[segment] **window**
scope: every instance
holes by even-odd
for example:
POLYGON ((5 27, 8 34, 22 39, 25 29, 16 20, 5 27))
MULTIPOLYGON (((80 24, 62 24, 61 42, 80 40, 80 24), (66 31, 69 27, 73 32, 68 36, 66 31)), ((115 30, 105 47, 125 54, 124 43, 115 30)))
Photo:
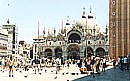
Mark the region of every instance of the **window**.
POLYGON ((115 34, 113 32, 113 37, 115 37, 115 34))
POLYGON ((115 15, 115 12, 113 10, 112 15, 115 15))
POLYGON ((112 4, 115 5, 115 1, 112 1, 112 4))
POLYGON ((50 44, 51 46, 51 41, 50 44))
POLYGON ((113 47, 115 47, 115 44, 113 44, 113 47))
POLYGON ((112 26, 115 26, 115 22, 114 23, 113 21, 112 26))
POLYGON ((99 44, 101 44, 101 41, 99 41, 99 44))
POLYGON ((90 41, 88 41, 88 44, 90 44, 90 41))

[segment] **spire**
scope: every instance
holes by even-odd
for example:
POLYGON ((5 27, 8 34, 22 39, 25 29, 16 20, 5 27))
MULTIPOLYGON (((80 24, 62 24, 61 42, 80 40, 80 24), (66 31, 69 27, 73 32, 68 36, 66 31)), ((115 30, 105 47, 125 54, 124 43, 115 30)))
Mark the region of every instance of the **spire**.
POLYGON ((37 54, 39 55, 39 20, 38 23, 38 50, 37 54))
POLYGON ((72 28, 73 27, 75 27, 75 20, 73 20, 72 28))
POLYGON ((108 27, 106 23, 106 36, 108 32, 108 27))
POLYGON ((45 34, 45 25, 43 31, 43 37, 45 34))
POLYGON ((67 16, 67 20, 69 23, 69 16, 67 16))
POLYGON ((63 19, 61 23, 62 28, 63 30, 63 19))
POLYGON ((48 35, 50 35, 50 29, 48 27, 48 35))
POLYGON ((54 26, 54 35, 55 37, 56 30, 54 26))
POLYGON ((66 25, 70 25, 69 20, 69 16, 67 16, 67 21, 66 25))
POLYGON ((85 15, 85 6, 83 9, 83 15, 85 15))
POLYGON ((38 22, 38 41, 39 39, 39 20, 38 22))
POLYGON ((64 34, 64 29, 63 25, 63 21, 62 19, 61 26, 62 26, 61 33, 64 34))
POLYGON ((7 23, 8 25, 10 22, 8 18, 7 23))
POLYGON ((92 7, 90 5, 90 14, 88 16, 89 19, 93 18, 92 7))
POLYGON ((83 9, 83 13, 82 18, 86 18, 85 10, 85 6, 83 9))
POLYGON ((90 5, 90 12, 91 14, 92 7, 90 5))

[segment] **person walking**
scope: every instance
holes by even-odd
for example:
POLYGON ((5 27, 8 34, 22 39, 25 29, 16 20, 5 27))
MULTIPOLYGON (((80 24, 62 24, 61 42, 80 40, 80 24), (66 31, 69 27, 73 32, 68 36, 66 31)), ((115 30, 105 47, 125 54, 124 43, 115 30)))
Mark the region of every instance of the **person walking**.
POLYGON ((11 74, 13 78, 14 76, 13 71, 14 61, 12 56, 11 56, 8 62, 9 68, 9 77, 11 77, 11 74))
POLYGON ((40 62, 40 58, 38 57, 39 58, 35 58, 35 63, 34 70, 35 68, 35 73, 36 75, 36 70, 38 70, 39 75, 40 73, 40 65, 41 67, 40 62))
POLYGON ((94 65, 95 65, 96 70, 97 74, 101 75, 100 74, 100 68, 99 70, 100 62, 100 58, 98 54, 95 59, 96 61, 94 65))
POLYGON ((2 72, 4 72, 5 68, 5 59, 6 58, 2 57, 2 62, 1 60, 2 68, 2 72))
POLYGON ((121 65, 120 68, 122 72, 124 69, 124 59, 125 58, 121 57, 120 64, 121 65))
POLYGON ((105 72, 106 64, 106 58, 103 58, 103 72, 105 72))
POLYGON ((120 68, 121 64, 120 66, 121 61, 120 63, 121 59, 121 57, 119 56, 117 60, 118 62, 118 66, 120 70, 120 68))
POLYGON ((128 70, 129 69, 128 66, 128 59, 125 55, 124 60, 124 69, 128 70))
POLYGON ((116 68, 115 66, 116 64, 116 60, 117 62, 116 57, 114 57, 113 62, 114 70, 116 68))
POLYGON ((56 63, 56 74, 60 74, 60 62, 58 60, 56 63))

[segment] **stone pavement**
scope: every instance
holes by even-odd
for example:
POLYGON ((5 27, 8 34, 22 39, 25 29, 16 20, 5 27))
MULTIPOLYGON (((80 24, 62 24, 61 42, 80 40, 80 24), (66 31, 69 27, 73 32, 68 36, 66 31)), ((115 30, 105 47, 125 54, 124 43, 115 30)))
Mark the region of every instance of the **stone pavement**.
POLYGON ((101 72, 101 74, 99 75, 97 74, 96 73, 94 78, 93 75, 81 77, 77 79, 73 80, 74 81, 130 81, 130 71, 127 70, 121 71, 117 66, 115 70, 114 68, 109 69, 105 72, 101 72))
POLYGON ((14 77, 9 77, 9 75, 8 71, 5 71, 4 74, 1 70, 0 73, 0 81, 65 81, 69 80, 70 81, 75 79, 78 78, 85 76, 87 75, 81 75, 78 67, 75 66, 77 65, 71 65, 69 69, 66 67, 62 68, 62 71, 61 69, 60 74, 56 74, 56 70, 55 72, 56 68, 55 67, 49 68, 42 68, 44 69, 41 71, 41 75, 39 74, 34 74, 34 72, 32 68, 30 68, 30 70, 26 72, 21 69, 20 68, 17 72, 15 68, 14 73, 14 77), (79 75, 73 75, 70 73, 76 73, 79 75), (48 71, 45 73, 45 69, 48 71), (26 76, 28 77, 25 77, 26 76))
POLYGON ((68 67, 62 68, 62 71, 61 69, 60 74, 56 74, 55 70, 57 69, 54 67, 52 68, 43 68, 42 72, 41 70, 41 75, 39 74, 34 74, 34 72, 32 68, 30 68, 30 70, 26 72, 21 69, 17 70, 19 71, 14 70, 14 77, 9 77, 8 75, 8 71, 5 71, 4 74, 1 70, 0 73, 0 81, 130 81, 128 77, 128 72, 126 71, 121 71, 118 69, 112 69, 111 70, 112 66, 107 67, 106 69, 110 69, 108 70, 107 71, 103 73, 103 72, 99 75, 94 75, 97 77, 93 78, 92 75, 88 75, 87 77, 86 73, 84 76, 84 74, 80 74, 78 66, 77 68, 76 65, 71 65, 69 69, 66 68, 68 67), (45 69, 47 70, 47 73, 45 73, 45 69), (77 73, 74 75, 72 75, 72 73, 77 73), (23 72, 20 72, 21 71, 23 72))

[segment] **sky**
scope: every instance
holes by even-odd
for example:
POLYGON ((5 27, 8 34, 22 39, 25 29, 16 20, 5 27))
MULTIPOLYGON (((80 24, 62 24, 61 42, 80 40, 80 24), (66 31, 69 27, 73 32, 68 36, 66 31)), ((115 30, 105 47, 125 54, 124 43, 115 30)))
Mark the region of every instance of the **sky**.
POLYGON ((82 15, 83 9, 84 7, 87 15, 90 11, 90 6, 91 6, 93 14, 96 16, 96 20, 100 26, 100 30, 103 31, 105 31, 106 24, 108 23, 108 14, 109 16, 108 7, 108 0, 0 0, 0 25, 4 24, 8 24, 7 23, 8 18, 10 20, 10 24, 15 24, 18 28, 18 41, 23 40, 27 42, 28 43, 32 44, 34 38, 38 36, 38 21, 39 23, 39 31, 41 36, 44 28, 44 26, 47 32, 48 30, 49 29, 47 28, 52 29, 55 27, 57 29, 57 33, 61 28, 61 22, 63 21, 64 25, 67 19, 67 16, 69 16, 69 20, 71 21, 80 19, 82 15))

